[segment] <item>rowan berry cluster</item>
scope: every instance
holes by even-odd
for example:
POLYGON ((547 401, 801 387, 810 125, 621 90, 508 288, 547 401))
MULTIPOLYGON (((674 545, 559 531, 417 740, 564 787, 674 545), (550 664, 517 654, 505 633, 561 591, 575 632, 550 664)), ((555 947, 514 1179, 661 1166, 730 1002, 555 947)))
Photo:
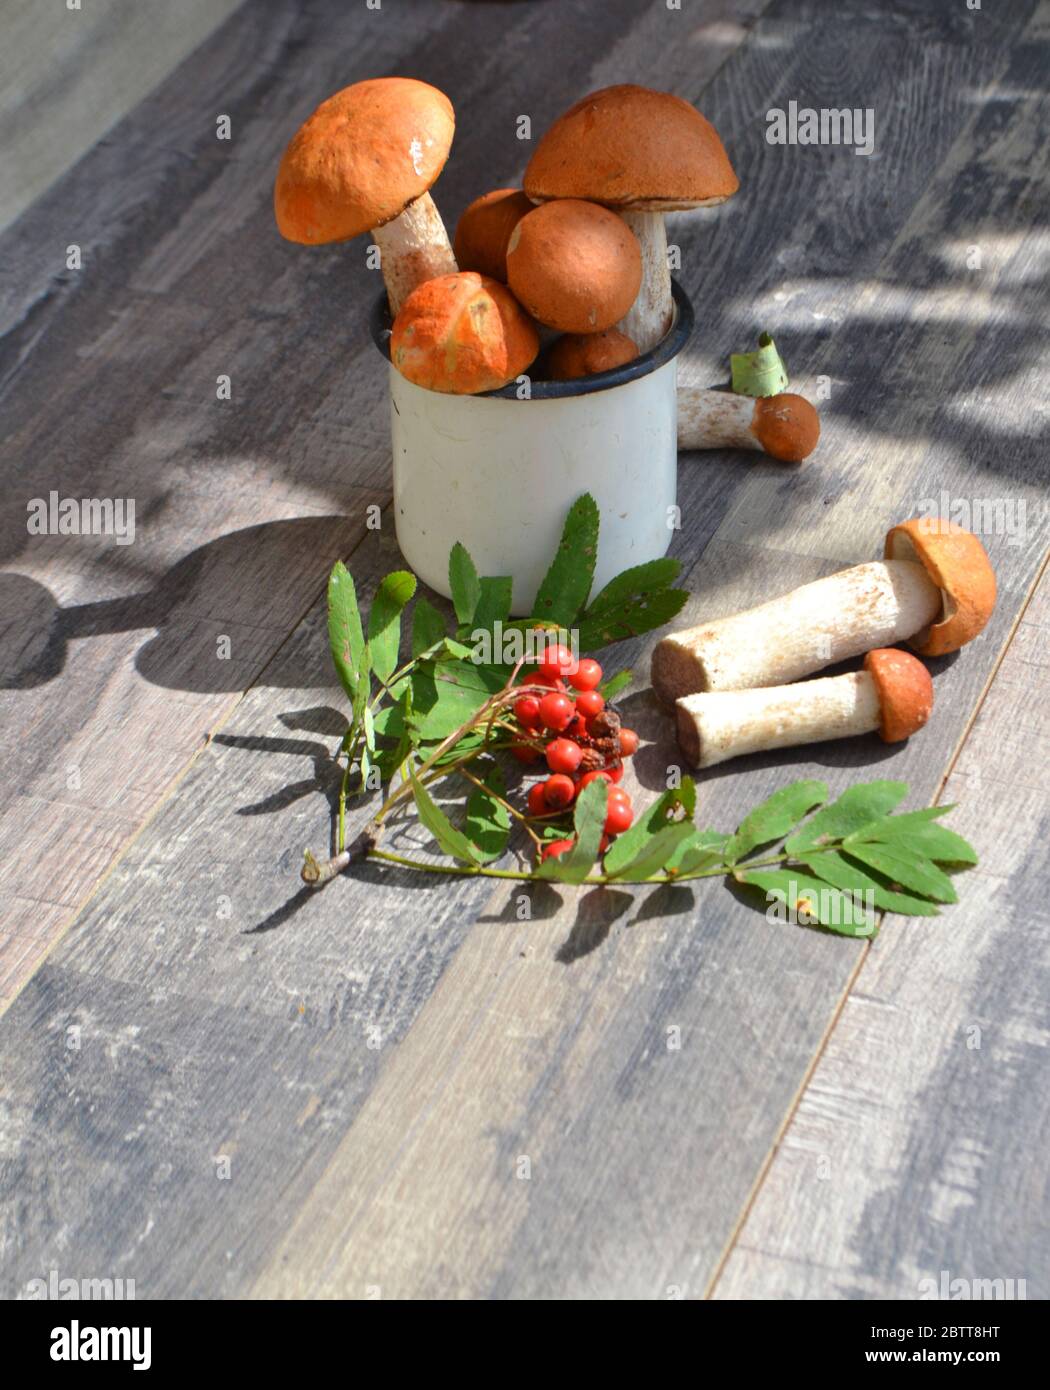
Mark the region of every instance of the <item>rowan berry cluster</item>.
MULTIPOLYGON (((537 818, 552 817, 569 809, 582 788, 599 779, 608 783, 607 811, 601 848, 603 853, 614 836, 628 829, 634 818, 630 795, 618 785, 623 775, 623 759, 632 755, 639 745, 636 732, 622 727, 618 714, 607 706, 598 688, 603 676, 601 665, 590 657, 577 661, 568 647, 558 643, 548 647, 530 684, 549 687, 548 694, 524 694, 514 703, 513 713, 522 732, 510 751, 524 764, 545 760, 550 774, 528 789, 528 813, 537 818)), ((540 857, 558 856, 573 847, 573 839, 547 841, 540 857)))

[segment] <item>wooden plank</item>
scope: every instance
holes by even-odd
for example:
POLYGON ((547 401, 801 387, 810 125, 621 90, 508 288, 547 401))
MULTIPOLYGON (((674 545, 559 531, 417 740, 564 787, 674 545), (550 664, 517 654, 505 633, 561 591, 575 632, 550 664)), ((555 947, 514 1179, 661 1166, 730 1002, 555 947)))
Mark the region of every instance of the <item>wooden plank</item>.
POLYGON ((1050 582, 1044 572, 938 800, 960 803, 951 823, 979 848, 981 864, 963 880, 962 905, 952 910, 947 931, 927 930, 890 918, 867 958, 715 1287, 715 1298, 942 1298, 942 1273, 952 1297, 976 1297, 975 1280, 1012 1280, 1013 1297, 1045 1298, 1050 1288, 1050 1260, 1046 1240, 1048 1179, 1046 1145, 1050 1067, 1046 1021, 1050 911, 1047 905, 1050 772, 1050 711, 1032 695, 1050 681, 1050 582))
MULTIPOLYGON (((369 870, 314 896, 291 893, 298 854, 326 825, 324 710, 339 703, 327 674, 322 611, 312 611, 0 1023, 23 1219, 2 1233, 6 1291, 67 1254, 131 1277, 147 1293, 413 1293, 650 1296, 705 1287, 858 958, 855 946, 811 933, 774 931, 723 890, 540 896, 527 926, 504 891, 489 898, 476 881, 440 886, 369 870), (54 1042, 77 1019, 85 1045, 74 1055, 54 1042), (232 1154, 231 1179, 217 1188, 215 1157, 232 1154), (666 1047, 671 1027, 682 1028, 682 1051, 666 1047)), ((883 523, 933 478, 969 486, 990 476, 965 470, 1024 391, 992 375, 999 319, 1039 314, 1033 297, 1019 308, 1005 291, 1032 258, 1027 237, 989 271, 990 329, 970 382, 1000 394, 956 425, 896 379, 862 427, 874 381, 893 359, 877 293, 854 325, 849 312, 873 278, 892 302, 901 232, 925 190, 947 219, 967 170, 1002 134, 983 125, 965 92, 1002 77, 1027 10, 989 18, 988 43, 970 47, 952 19, 936 38, 912 7, 887 27, 881 14, 779 6, 714 80, 703 105, 739 143, 738 163, 754 171, 755 206, 779 206, 799 245, 818 243, 836 179, 844 181, 849 236, 822 248, 840 322, 827 360, 849 362, 853 393, 832 404, 824 450, 797 476, 719 456, 683 465, 681 554, 695 565, 699 605, 713 613, 871 553, 883 523), (884 175, 902 191, 897 203, 870 196, 869 174, 810 150, 768 152, 761 113, 772 89, 814 101, 848 65, 852 90, 879 104, 901 83, 930 95, 885 136, 884 175), (865 428, 872 438, 865 467, 885 479, 885 493, 865 492, 848 534, 823 504, 858 481, 839 465, 865 428), (736 497, 755 496, 755 527, 741 541, 736 497), (956 167, 949 158, 960 140, 971 154, 956 167), (918 431, 922 450, 900 446, 918 431)), ((1029 548, 989 536, 1003 580, 1002 606, 989 633, 937 680, 942 715, 891 767, 930 797, 1030 583, 1046 522, 1033 515, 1029 548)), ((706 343, 738 347, 753 335, 741 286, 774 295, 786 272, 771 260, 768 223, 744 217, 723 229, 702 219, 682 227, 686 287, 705 291, 706 343)), ((822 774, 839 787, 885 750, 862 742, 716 770, 701 789, 709 819, 724 825, 790 775, 822 774)), ((666 726, 640 689, 629 701, 632 722, 658 737, 637 768, 650 792, 674 756, 666 726)), ((1002 433, 994 461, 1027 499, 1028 441, 1002 433)), ((637 50, 637 77, 655 82, 675 31, 652 29, 660 40, 637 50)), ((394 561, 380 533, 352 562, 371 582, 394 561)), ((1037 151, 1011 178, 1016 197, 1035 196, 1046 156, 1037 151)), ((1002 122, 1022 130, 1034 106, 1015 93, 1002 122)), ((535 22, 569 23, 560 7, 538 7, 535 22)), ((813 362, 811 343, 795 328, 796 361, 813 362)), ((801 302, 829 303, 815 284, 801 302)), ((929 396, 949 394, 934 375, 929 396)))
POLYGON ((241 0, 181 0, 175 5, 159 0, 62 0, 55 4, 7 5, 4 16, 4 44, 0 52, 0 143, 5 155, 0 171, 0 230, 11 223, 100 138, 172 71, 237 8, 241 0))

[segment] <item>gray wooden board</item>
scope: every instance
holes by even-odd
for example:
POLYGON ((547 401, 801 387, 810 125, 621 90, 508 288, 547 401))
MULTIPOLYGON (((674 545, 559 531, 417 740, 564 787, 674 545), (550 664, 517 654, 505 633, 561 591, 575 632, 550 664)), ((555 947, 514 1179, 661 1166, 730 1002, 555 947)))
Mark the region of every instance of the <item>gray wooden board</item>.
MULTIPOLYGON (((534 922, 518 923, 512 894, 369 871, 307 899, 293 896, 299 850, 327 834, 326 796, 311 782, 334 738, 318 709, 334 704, 319 608, 299 627, 0 1022, 7 1108, 2 1243, 5 1293, 58 1262, 137 1278, 141 1294, 269 1292, 548 1295, 701 1293, 711 1277, 860 956, 854 944, 799 930, 774 930, 722 889, 539 895, 534 922), (682 1051, 667 1050, 669 1027, 682 1028, 682 1051)), ((887 16, 856 7, 774 6, 702 96, 749 182, 752 217, 680 219, 684 282, 704 308, 693 371, 717 380, 726 353, 773 325, 792 362, 834 378, 822 450, 798 475, 721 456, 683 459, 681 555, 690 563, 695 613, 720 612, 875 552, 882 529, 936 487, 1038 501, 1027 404, 1041 312, 1026 278, 1039 248, 1027 223, 986 267, 979 318, 968 315, 975 287, 930 252, 969 230, 962 197, 994 156, 1010 160, 1002 178, 1021 205, 1037 206, 1046 144, 1031 140, 1044 40, 1024 5, 971 22, 950 6, 908 5, 887 16), (786 99, 886 108, 878 157, 765 145, 763 110, 786 99), (943 336, 964 345, 966 370, 954 384, 936 347, 943 336), (906 350, 929 359, 918 378, 904 374, 898 328, 914 315, 906 350), (1001 351, 1017 340, 1027 350, 1000 371, 1001 351), (914 284, 910 267, 923 246, 931 256, 914 284), (933 274, 943 318, 926 313, 933 274), (999 82, 994 103, 973 100, 999 82), (777 208, 777 227, 753 210, 777 208)), ((704 817, 724 827, 790 775, 905 775, 920 803, 933 795, 1036 570, 1046 538, 1045 514, 1031 506, 1026 545, 988 537, 1002 581, 1002 601, 987 635, 937 672, 938 715, 923 737, 895 754, 864 740, 716 770, 701 787, 704 817)), ((599 7, 469 8, 491 27, 484 92, 454 93, 461 111, 524 78, 515 55, 523 37, 598 37, 590 63, 511 91, 507 109, 557 110, 579 91, 619 76, 690 90, 688 45, 668 42, 675 13, 599 7)), ((323 285, 287 267, 285 295, 318 300, 295 351, 318 354, 291 374, 308 415, 333 423, 323 285)), ((479 121, 467 126, 470 157, 449 171, 464 202, 480 157, 489 183, 512 177, 523 160, 479 121)), ((641 691, 628 700, 635 722, 659 741, 637 761, 641 784, 654 790, 673 753, 665 725, 641 691)), ((214 292, 222 239, 162 292, 204 305, 214 292)), ((459 9, 428 42, 426 75, 449 86, 465 22, 459 9)), ((282 391, 248 393, 267 428, 294 432, 298 414, 282 391)), ((301 35, 289 82, 323 84, 328 48, 301 35)), ((393 559, 372 535, 352 566, 373 580, 393 559)), ((240 224, 239 268, 258 255, 259 209, 240 224)), ((346 263, 320 257, 318 274, 333 285, 346 263)), ((47 334, 56 352, 66 331, 57 319, 47 334)))
POLYGON ((1050 870, 1050 706, 1032 694, 1050 686, 1050 584, 1044 574, 939 799, 960 806, 951 823, 983 848, 982 865, 970 875, 947 933, 926 932, 896 918, 875 942, 782 1142, 714 1293, 717 1298, 884 1298, 981 1297, 986 1281, 1002 1281, 998 1297, 1046 1298, 1050 1289, 1047 1134, 1050 1088, 1047 1018, 1050 919, 1045 888, 1050 870))

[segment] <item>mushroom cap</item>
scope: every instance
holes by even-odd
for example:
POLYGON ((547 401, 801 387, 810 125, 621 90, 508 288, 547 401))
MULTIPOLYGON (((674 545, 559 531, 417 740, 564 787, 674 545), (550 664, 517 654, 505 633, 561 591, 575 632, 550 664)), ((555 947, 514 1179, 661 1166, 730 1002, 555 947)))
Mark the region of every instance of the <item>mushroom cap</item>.
POLYGON ((378 78, 355 83, 326 99, 300 128, 283 154, 275 183, 274 206, 279 232, 293 242, 316 245, 347 240, 393 220, 433 185, 447 160, 456 123, 451 102, 441 91, 419 80, 404 78, 378 78))
POLYGON ((498 389, 512 381, 528 367, 539 351, 539 337, 535 326, 505 286, 473 271, 440 276, 417 287, 408 297, 393 324, 390 348, 392 364, 408 379, 423 388, 445 393, 471 394, 498 389))
POLYGON ((567 334, 559 337, 546 352, 546 371, 552 380, 570 380, 613 369, 635 359, 639 354, 638 347, 629 336, 613 327, 598 333, 588 334, 567 334))
POLYGON ((460 270, 472 270, 503 282, 507 279, 506 256, 508 242, 516 224, 535 207, 520 189, 497 189, 473 201, 462 214, 455 232, 454 253, 460 270))
POLYGON ((942 619, 909 640, 909 646, 924 656, 940 656, 957 650, 977 636, 988 623, 996 601, 996 577, 985 548, 977 536, 947 519, 922 517, 911 519, 890 529, 885 541, 885 558, 920 562, 942 593, 942 619))
POLYGON ((934 696, 932 680, 926 667, 914 656, 895 647, 872 650, 864 658, 863 666, 873 679, 879 697, 881 717, 880 734, 884 741, 892 743, 905 740, 926 724, 932 711, 934 696))
POLYGON ((523 187, 530 198, 540 202, 561 198, 582 198, 620 209, 661 212, 722 203, 738 190, 739 182, 716 130, 692 105, 677 96, 630 84, 607 87, 582 98, 556 121, 539 141, 526 169, 523 187))
POLYGON ((779 460, 787 462, 800 462, 815 450, 820 434, 819 412, 805 398, 797 394, 784 392, 774 396, 757 398, 750 428, 766 453, 779 460))
POLYGON ((516 297, 535 318, 554 329, 573 334, 601 332, 617 323, 627 313, 637 296, 642 277, 642 256, 637 238, 622 219, 602 206, 575 199, 565 199, 537 206, 515 226, 508 243, 507 260, 508 282, 516 297))

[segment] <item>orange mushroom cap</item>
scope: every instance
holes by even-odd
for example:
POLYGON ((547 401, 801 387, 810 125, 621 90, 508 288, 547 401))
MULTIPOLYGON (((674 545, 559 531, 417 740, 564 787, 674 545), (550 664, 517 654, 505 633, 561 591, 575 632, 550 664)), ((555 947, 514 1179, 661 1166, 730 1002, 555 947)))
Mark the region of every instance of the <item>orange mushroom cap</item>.
POLYGON ((510 238, 507 255, 508 282, 516 297, 539 322, 564 332, 576 334, 599 332, 615 325, 635 302, 642 279, 642 259, 638 240, 620 217, 603 207, 577 199, 565 199, 537 206, 515 226, 510 238))
POLYGON ((419 80, 403 78, 377 78, 353 84, 324 101, 296 133, 282 157, 275 184, 274 205, 277 224, 282 236, 294 242, 316 245, 347 240, 393 220, 434 184, 444 166, 452 143, 455 120, 451 102, 441 91, 419 80))
POLYGON ((919 517, 911 519, 890 529, 885 541, 885 557, 889 559, 919 561, 942 593, 942 619, 910 639, 909 645, 924 656, 940 656, 957 650, 977 636, 987 624, 994 609, 997 591, 995 574, 985 548, 977 537, 962 527, 944 518, 919 517))
POLYGON ((809 456, 816 447, 820 434, 819 412, 805 398, 797 394, 785 392, 774 396, 757 398, 750 428, 767 454, 781 461, 798 462, 809 456))
POLYGON ((508 242, 517 223, 533 209, 534 205, 520 189, 499 189, 486 194, 472 202, 463 213, 456 228, 453 251, 460 270, 472 270, 505 283, 507 278, 506 255, 508 242))
POLYGON ((926 724, 932 712, 934 696, 932 680, 926 667, 915 656, 896 648, 884 648, 871 651, 864 658, 863 666, 873 679, 879 697, 881 717, 880 734, 884 741, 892 743, 905 740, 926 724))
POLYGON ((546 365, 548 374, 552 380, 570 380, 613 369, 635 359, 639 354, 637 345, 629 336, 614 328, 598 333, 577 335, 567 334, 557 339, 546 352, 546 365))
POLYGON ((530 365, 539 351, 539 337, 535 326, 505 286, 473 271, 437 277, 417 287, 408 297, 393 324, 390 348, 392 363, 407 379, 426 389, 453 394, 471 394, 498 389, 512 381, 530 365))
POLYGON ((581 197, 614 208, 660 212, 722 203, 739 189, 739 182, 715 128, 692 105, 677 96, 628 83, 604 88, 582 98, 553 124, 539 142, 526 169, 523 188, 534 201, 581 197))

